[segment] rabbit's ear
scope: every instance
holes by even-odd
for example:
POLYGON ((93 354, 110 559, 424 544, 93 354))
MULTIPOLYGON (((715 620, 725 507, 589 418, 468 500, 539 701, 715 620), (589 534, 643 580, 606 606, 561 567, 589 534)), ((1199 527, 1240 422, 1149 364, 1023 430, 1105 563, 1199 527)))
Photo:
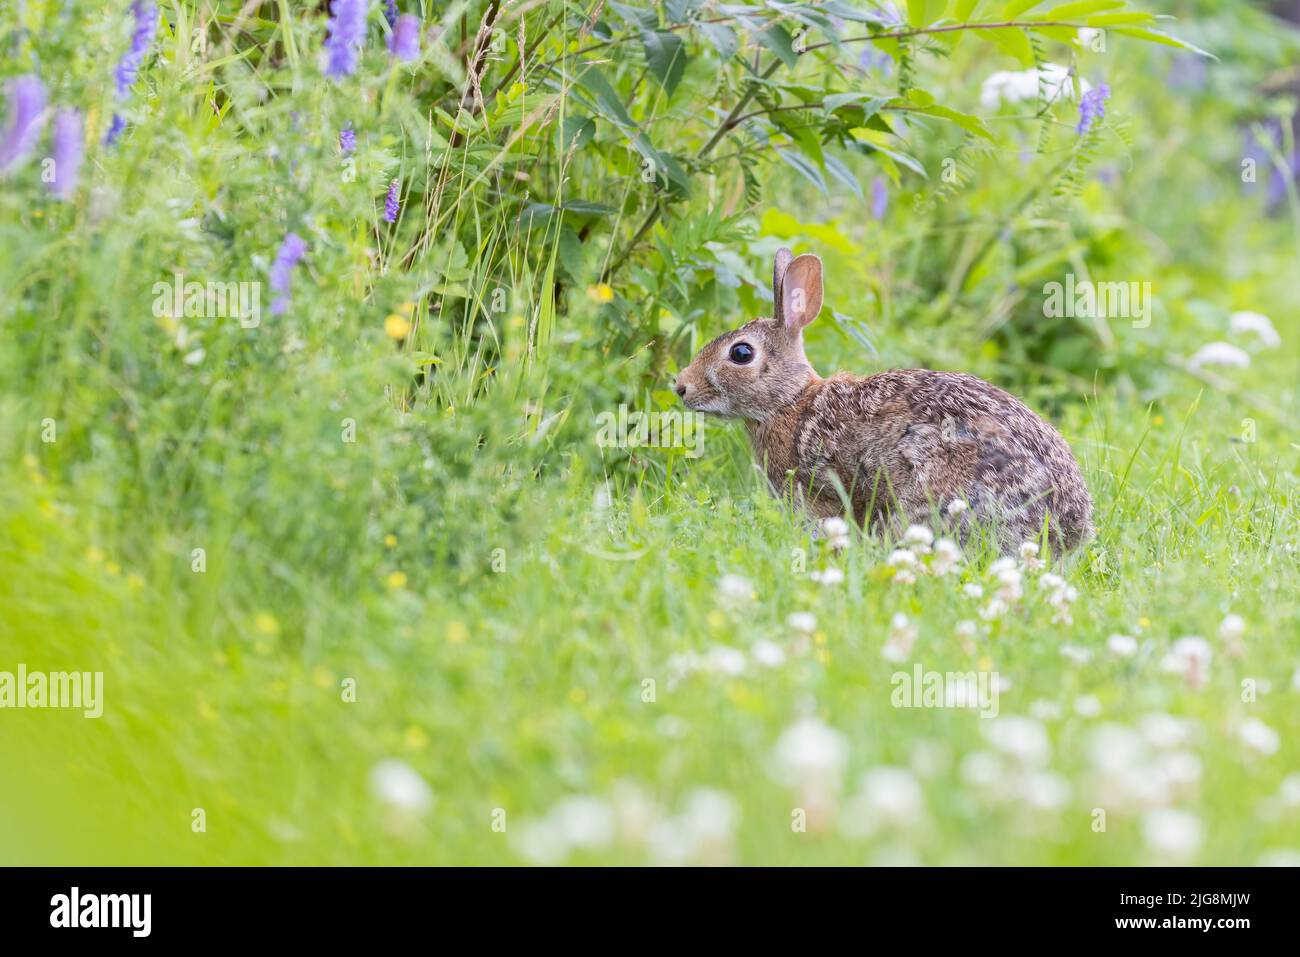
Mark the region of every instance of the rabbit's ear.
POLYGON ((781 279, 781 300, 780 319, 789 331, 798 332, 816 318, 822 306, 823 298, 822 265, 820 258, 812 254, 803 254, 794 259, 789 265, 781 279))
POLYGON ((776 253, 774 261, 773 278, 774 318, 779 322, 784 322, 782 296, 782 283, 784 275, 793 258, 791 251, 787 248, 781 246, 776 253))

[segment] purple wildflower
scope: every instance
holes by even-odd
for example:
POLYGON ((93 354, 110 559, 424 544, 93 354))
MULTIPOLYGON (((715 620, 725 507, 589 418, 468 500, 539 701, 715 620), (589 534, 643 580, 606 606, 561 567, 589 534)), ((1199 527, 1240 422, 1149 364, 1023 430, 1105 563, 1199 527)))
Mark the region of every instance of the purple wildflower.
POLYGON ((130 9, 135 22, 135 26, 130 47, 119 62, 115 72, 117 94, 120 99, 126 99, 135 81, 141 64, 153 40, 157 26, 158 10, 155 4, 146 0, 134 0, 130 9))
POLYGON ((882 220, 888 210, 889 196, 887 185, 883 177, 877 177, 872 180, 871 191, 871 213, 874 220, 882 220))
POLYGON ((107 146, 113 146, 125 128, 125 119, 119 114, 114 114, 109 127, 104 138, 104 144, 107 146))
POLYGON ((420 51, 419 46, 420 22, 417 16, 404 14, 398 17, 389 39, 389 52, 398 60, 408 62, 418 59, 420 51))
POLYGON ((289 232, 285 237, 270 268, 270 284, 272 291, 277 294, 271 305, 271 315, 281 315, 287 308, 291 299, 290 295, 292 271, 307 250, 307 242, 295 232, 289 232))
POLYGON ((399 193, 400 179, 394 179, 390 185, 387 193, 384 217, 385 221, 392 223, 396 222, 400 210, 399 193))
POLYGON ((9 85, 8 96, 10 103, 9 124, 0 134, 0 174, 25 157, 34 147, 43 127, 43 116, 46 104, 46 90, 39 78, 32 73, 16 77, 9 85))
POLYGON ((398 18, 398 10, 396 0, 386 0, 384 14, 386 20, 390 28, 394 26, 398 18))
POLYGON ((334 0, 332 17, 329 22, 329 34, 325 43, 326 57, 325 74, 336 79, 351 75, 357 69, 359 52, 365 43, 367 6, 366 0, 334 0))
POLYGON ((1080 135, 1087 132, 1096 120, 1105 117, 1105 109, 1104 104, 1110 95, 1110 89, 1107 84, 1101 83, 1095 88, 1083 94, 1080 103, 1080 119, 1075 131, 1080 135))
POLYGON ((53 122, 53 148, 52 153, 54 177, 49 186, 51 193, 60 200, 67 200, 75 193, 84 151, 83 119, 76 109, 68 108, 58 112, 53 122))
POLYGON ((349 155, 356 151, 356 135, 354 130, 350 128, 345 128, 339 131, 339 145, 341 152, 345 155, 349 155))

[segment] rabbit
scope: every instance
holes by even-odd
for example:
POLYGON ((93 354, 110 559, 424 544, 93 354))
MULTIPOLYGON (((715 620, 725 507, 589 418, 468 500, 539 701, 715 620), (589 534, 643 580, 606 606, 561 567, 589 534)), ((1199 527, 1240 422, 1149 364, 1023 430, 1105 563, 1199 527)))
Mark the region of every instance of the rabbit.
POLYGON ((743 421, 756 457, 777 496, 790 491, 814 520, 844 515, 846 494, 857 522, 896 537, 913 523, 956 535, 964 544, 979 526, 995 530, 999 550, 1006 553, 1048 531, 1049 545, 1059 555, 1074 549, 1093 534, 1091 499, 1078 463, 1062 435, 1018 399, 972 374, 918 369, 894 370, 863 377, 842 372, 822 379, 805 356, 801 332, 817 317, 823 302, 822 261, 813 253, 794 257, 784 247, 776 253, 773 277, 774 318, 756 318, 706 344, 676 378, 675 390, 687 409, 743 421))

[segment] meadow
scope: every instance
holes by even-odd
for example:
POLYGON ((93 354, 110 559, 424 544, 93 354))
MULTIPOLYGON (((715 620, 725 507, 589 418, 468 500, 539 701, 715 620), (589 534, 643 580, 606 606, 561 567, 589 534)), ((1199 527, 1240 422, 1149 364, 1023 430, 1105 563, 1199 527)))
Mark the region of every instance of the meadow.
POLYGON ((936 0, 908 3, 292 2, 21 2, 0 14, 0 675, 26 671, 103 673, 102 711, 0 706, 0 862, 7 864, 1300 864, 1300 404, 1300 204, 1295 181, 1300 31, 1254 3, 936 0), (1016 393, 1057 425, 1078 456, 1094 500, 1095 539, 1065 557, 1032 543, 1006 557, 914 532, 901 542, 858 527, 817 529, 769 490, 738 423, 706 419, 652 448, 609 435, 608 422, 678 410, 672 378, 710 338, 771 309, 771 261, 781 245, 824 258, 827 305, 805 338, 819 373, 920 367, 969 371, 1016 393), (1054 285, 1124 283, 1119 310, 1053 308, 1054 285))

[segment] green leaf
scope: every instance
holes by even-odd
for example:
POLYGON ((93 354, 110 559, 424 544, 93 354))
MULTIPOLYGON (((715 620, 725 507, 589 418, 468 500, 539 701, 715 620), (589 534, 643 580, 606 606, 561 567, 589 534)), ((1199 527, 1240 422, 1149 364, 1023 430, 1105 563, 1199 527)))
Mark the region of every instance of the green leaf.
POLYGON ((1190 51, 1212 59, 1219 60, 1215 55, 1192 44, 1160 31, 1133 27, 1117 27, 1112 32, 1147 40, 1156 43, 1190 51))
POLYGON ((705 23, 699 23, 698 27, 712 45, 721 60, 725 62, 730 60, 735 54, 739 47, 739 40, 734 30, 725 24, 705 23))
POLYGON ((595 123, 593 119, 579 115, 571 115, 566 117, 562 125, 561 136, 561 148, 566 151, 570 149, 580 150, 590 143, 596 131, 595 123))
POLYGON ((782 27, 778 25, 773 25, 759 33, 760 42, 779 58, 788 67, 792 68, 798 63, 798 54, 794 51, 790 34, 782 27))
POLYGON ((1030 67, 1034 65, 1034 56, 1031 44, 1023 29, 993 29, 977 31, 980 38, 995 45, 1003 52, 1013 57, 1025 67, 1030 67))
POLYGON ((598 67, 590 67, 578 77, 578 84, 593 96, 597 110, 604 117, 624 129, 635 129, 636 125, 624 107, 620 98, 598 67))
POLYGON ((925 27, 942 16, 947 4, 947 0, 908 0, 908 21, 912 27, 925 27))
POLYGON ((828 115, 849 104, 863 103, 864 120, 877 112, 893 98, 865 92, 860 93, 838 93, 825 96, 822 102, 822 108, 828 115))
POLYGON ((953 9, 953 16, 956 21, 961 22, 968 22, 981 2, 981 0, 956 0, 953 9))
POLYGON ((797 151, 781 148, 776 149, 778 156, 816 186, 823 193, 827 192, 827 186, 824 178, 816 165, 797 151))
POLYGON ((834 155, 825 155, 825 166, 828 173, 835 179, 851 190, 857 198, 862 199, 863 195, 861 187, 852 171, 844 162, 834 155))
POLYGON ((684 40, 675 33, 663 31, 644 31, 642 37, 647 65, 650 71, 662 85, 666 94, 670 97, 682 78, 687 60, 684 40))
POLYGON ((653 9, 645 8, 616 2, 612 2, 608 5, 630 26, 639 27, 650 31, 658 27, 659 21, 658 13, 653 9))
POLYGON ((818 9, 826 14, 839 17, 847 21, 884 24, 889 22, 888 18, 876 11, 864 10, 836 0, 830 0, 819 5, 818 9))
POLYGON ((1035 6, 1039 5, 1044 0, 1012 0, 1002 9, 1002 14, 1005 19, 1011 20, 1015 19, 1028 10, 1035 6))
POLYGON ((1125 5, 1124 0, 1073 0, 1036 15, 1036 18, 1055 20, 1065 20, 1081 16, 1085 16, 1102 11, 1116 9, 1125 5))
POLYGON ((994 137, 979 117, 970 114, 966 114, 938 104, 934 104, 929 106, 912 110, 915 112, 948 120, 954 123, 966 131, 992 141, 994 137))
POLYGON ((1103 27, 1144 23, 1153 23, 1157 18, 1152 14, 1140 11, 1124 11, 1112 13, 1101 13, 1087 17, 1085 22, 1090 26, 1103 27))

